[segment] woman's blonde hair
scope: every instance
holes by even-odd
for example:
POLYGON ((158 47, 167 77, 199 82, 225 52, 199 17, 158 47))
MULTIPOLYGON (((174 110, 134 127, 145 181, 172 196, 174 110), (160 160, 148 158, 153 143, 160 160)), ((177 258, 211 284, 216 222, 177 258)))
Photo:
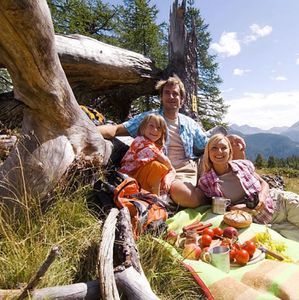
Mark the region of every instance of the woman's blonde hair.
POLYGON ((160 139, 155 142, 157 144, 161 146, 165 145, 165 144, 167 137, 167 125, 164 119, 161 115, 155 114, 148 114, 148 115, 144 117, 138 128, 137 135, 140 135, 144 136, 145 129, 150 120, 152 120, 153 119, 156 123, 157 126, 161 128, 161 135, 160 139))
POLYGON ((224 140, 227 142, 229 149, 229 160, 232 160, 232 155, 233 155, 232 151, 232 147, 230 142, 228 138, 222 134, 214 134, 209 140, 205 148, 202 160, 203 160, 203 173, 205 173, 211 170, 213 166, 213 164, 210 159, 210 150, 212 147, 214 145, 219 142, 219 141, 224 140))
POLYGON ((162 96, 164 87, 167 85, 178 85, 180 90, 180 93, 182 104, 185 98, 186 94, 186 93, 184 85, 180 78, 175 74, 174 75, 170 77, 166 80, 162 80, 158 81, 155 87, 156 89, 159 93, 160 99, 162 96))

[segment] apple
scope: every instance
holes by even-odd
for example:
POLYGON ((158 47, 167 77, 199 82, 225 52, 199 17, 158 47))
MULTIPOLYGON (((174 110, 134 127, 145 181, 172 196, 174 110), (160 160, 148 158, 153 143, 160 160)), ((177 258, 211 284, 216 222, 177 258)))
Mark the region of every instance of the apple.
POLYGON ((238 236, 238 232, 236 228, 232 227, 226 227, 223 231, 223 236, 231 239, 233 238, 237 238, 238 236))
POLYGON ((166 240, 169 244, 174 245, 176 242, 178 238, 178 234, 173 230, 169 230, 167 233, 166 238, 166 240))
POLYGON ((194 243, 189 243, 191 244, 186 244, 182 252, 182 256, 187 259, 195 260, 199 260, 201 255, 202 250, 201 249, 198 245, 194 243))

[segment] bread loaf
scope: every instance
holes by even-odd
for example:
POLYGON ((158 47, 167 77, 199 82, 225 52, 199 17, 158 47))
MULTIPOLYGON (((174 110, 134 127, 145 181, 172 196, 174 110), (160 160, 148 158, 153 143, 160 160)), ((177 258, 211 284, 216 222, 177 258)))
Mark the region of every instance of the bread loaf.
POLYGON ((224 214, 223 221, 228 225, 237 228, 244 228, 250 226, 250 225, 252 222, 252 218, 250 214, 244 211, 240 210, 233 210, 224 214))

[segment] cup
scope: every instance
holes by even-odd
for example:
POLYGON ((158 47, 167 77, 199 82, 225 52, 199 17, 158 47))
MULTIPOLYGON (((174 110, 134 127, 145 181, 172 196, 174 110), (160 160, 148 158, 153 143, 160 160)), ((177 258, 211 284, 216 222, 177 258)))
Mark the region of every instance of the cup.
POLYGON ((230 248, 227 246, 216 246, 214 247, 209 249, 208 254, 209 252, 210 259, 209 259, 211 264, 224 272, 228 273, 230 270, 230 257, 229 252, 230 254, 230 248))
POLYGON ((227 208, 231 203, 231 200, 227 198, 221 197, 212 197, 212 212, 215 214, 224 214, 226 212, 227 208))

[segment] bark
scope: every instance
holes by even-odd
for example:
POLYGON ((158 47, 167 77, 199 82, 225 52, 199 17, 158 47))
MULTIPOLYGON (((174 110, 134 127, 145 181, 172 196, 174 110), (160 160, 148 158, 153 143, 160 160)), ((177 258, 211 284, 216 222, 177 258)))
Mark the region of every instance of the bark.
MULTIPOLYGON (((59 35, 55 35, 55 46, 65 74, 77 100, 81 104, 90 104, 94 99, 99 98, 98 104, 105 110, 111 109, 119 113, 118 117, 123 120, 127 117, 132 100, 144 95, 150 95, 157 94, 154 87, 156 82, 160 77, 163 72, 156 68, 153 61, 138 53, 106 44, 91 38, 76 34, 67 36, 59 35)), ((13 100, 10 93, 6 93, 0 96, 0 107, 4 107, 9 105, 10 109, 18 103, 15 99, 13 104, 8 103, 13 100)), ((8 108, 0 113, 0 121, 6 124, 11 121, 7 114, 8 108)), ((14 117, 23 114, 21 110, 14 117)))
POLYGON ((44 197, 48 191, 52 189, 77 155, 90 156, 95 155, 100 156, 104 165, 107 161, 111 152, 110 143, 106 142, 98 132, 96 128, 80 108, 69 85, 59 60, 55 45, 54 32, 49 10, 46 1, 5 0, 0 2, 0 55, 2 63, 6 66, 12 78, 14 89, 14 97, 25 104, 22 128, 22 137, 15 148, 0 168, 0 179, 1 183, 0 192, 2 202, 7 207, 12 206, 12 199, 20 199, 25 195, 44 197))
POLYGON ((115 278, 119 293, 125 295, 127 299, 134 300, 155 300, 159 299, 153 292, 143 272, 140 262, 137 247, 133 237, 132 227, 129 212, 127 208, 120 209, 119 219, 117 224, 116 237, 116 241, 114 244, 114 254, 115 278))
POLYGON ((181 112, 185 113, 198 121, 197 106, 193 105, 195 103, 197 94, 197 80, 198 76, 197 67, 197 54, 196 52, 197 46, 195 29, 194 24, 191 31, 188 33, 185 25, 186 0, 183 0, 180 6, 178 4, 178 0, 175 0, 170 15, 169 45, 169 60, 168 73, 171 74, 176 73, 184 83, 186 91, 186 97, 181 112))

